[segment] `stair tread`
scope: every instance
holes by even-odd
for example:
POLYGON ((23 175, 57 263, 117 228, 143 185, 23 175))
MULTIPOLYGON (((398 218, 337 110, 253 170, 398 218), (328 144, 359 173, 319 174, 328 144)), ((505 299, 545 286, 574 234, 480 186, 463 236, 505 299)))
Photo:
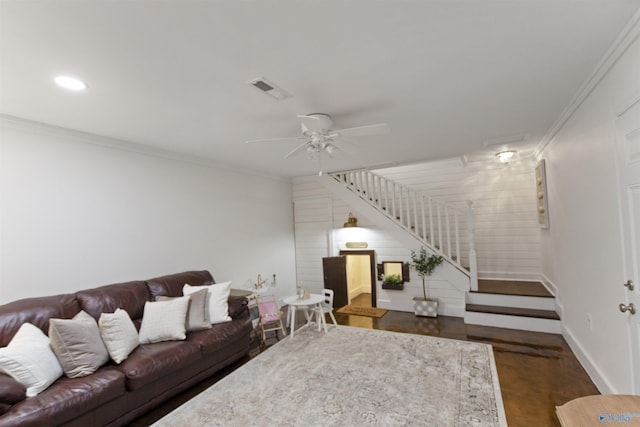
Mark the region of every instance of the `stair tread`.
POLYGON ((483 293, 509 295, 526 296, 531 296, 551 298, 554 297, 544 286, 541 282, 527 281, 503 280, 498 280, 480 279, 478 282, 478 291, 471 291, 477 293, 483 293))
POLYGON ((495 306, 475 304, 466 304, 466 311, 494 314, 511 315, 513 316, 530 317, 548 319, 560 320, 560 318, 556 312, 552 310, 545 310, 509 307, 495 306))

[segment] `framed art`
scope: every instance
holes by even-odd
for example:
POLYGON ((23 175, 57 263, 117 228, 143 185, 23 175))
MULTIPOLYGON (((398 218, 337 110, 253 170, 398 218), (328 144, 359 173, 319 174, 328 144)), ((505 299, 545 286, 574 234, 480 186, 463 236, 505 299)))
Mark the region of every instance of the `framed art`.
POLYGON ((535 170, 536 190, 538 225, 542 228, 549 228, 548 204, 545 162, 544 158, 537 163, 535 170))

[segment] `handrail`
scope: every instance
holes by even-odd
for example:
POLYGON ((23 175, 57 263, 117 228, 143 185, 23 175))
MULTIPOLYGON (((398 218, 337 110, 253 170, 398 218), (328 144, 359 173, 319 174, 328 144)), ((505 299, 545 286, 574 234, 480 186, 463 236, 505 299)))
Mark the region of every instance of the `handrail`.
POLYGON ((362 169, 329 174, 368 203, 422 242, 430 249, 443 257, 470 277, 470 288, 477 291, 477 262, 475 250, 474 224, 472 203, 468 200, 466 211, 455 207, 449 203, 431 197, 366 169, 362 169), (467 228, 467 243, 460 236, 460 228, 467 228), (463 257, 467 261, 469 270, 462 265, 463 257), (466 218, 466 224, 462 223, 460 218, 466 218), (462 248, 467 249, 463 253, 462 248))

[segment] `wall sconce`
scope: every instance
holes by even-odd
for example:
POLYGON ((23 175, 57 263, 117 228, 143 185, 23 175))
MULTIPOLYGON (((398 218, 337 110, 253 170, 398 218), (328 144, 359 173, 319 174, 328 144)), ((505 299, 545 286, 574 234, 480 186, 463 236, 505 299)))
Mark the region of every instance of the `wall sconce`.
POLYGON ((514 151, 508 150, 510 151, 503 151, 496 154, 497 159, 502 163, 506 164, 510 162, 515 155, 517 153, 514 151))
POLYGON ((350 212, 346 223, 344 223, 343 227, 347 228, 350 227, 358 227, 357 220, 357 218, 353 216, 351 212, 350 212))

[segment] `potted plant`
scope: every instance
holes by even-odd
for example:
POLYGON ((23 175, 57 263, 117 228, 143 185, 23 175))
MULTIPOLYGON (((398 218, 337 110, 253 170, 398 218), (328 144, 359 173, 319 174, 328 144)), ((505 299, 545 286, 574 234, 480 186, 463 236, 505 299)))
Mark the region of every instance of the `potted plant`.
POLYGON ((382 280, 382 288, 384 289, 399 290, 403 290, 404 286, 402 278, 397 274, 390 274, 386 275, 384 274, 381 276, 382 280))
POLYGON ((415 315, 420 316, 437 317, 438 299, 431 299, 427 297, 426 282, 426 278, 431 275, 434 271, 444 260, 442 256, 433 254, 428 256, 425 248, 421 247, 419 254, 412 250, 411 253, 411 265, 422 279, 423 293, 423 297, 414 297, 414 311, 415 315))

